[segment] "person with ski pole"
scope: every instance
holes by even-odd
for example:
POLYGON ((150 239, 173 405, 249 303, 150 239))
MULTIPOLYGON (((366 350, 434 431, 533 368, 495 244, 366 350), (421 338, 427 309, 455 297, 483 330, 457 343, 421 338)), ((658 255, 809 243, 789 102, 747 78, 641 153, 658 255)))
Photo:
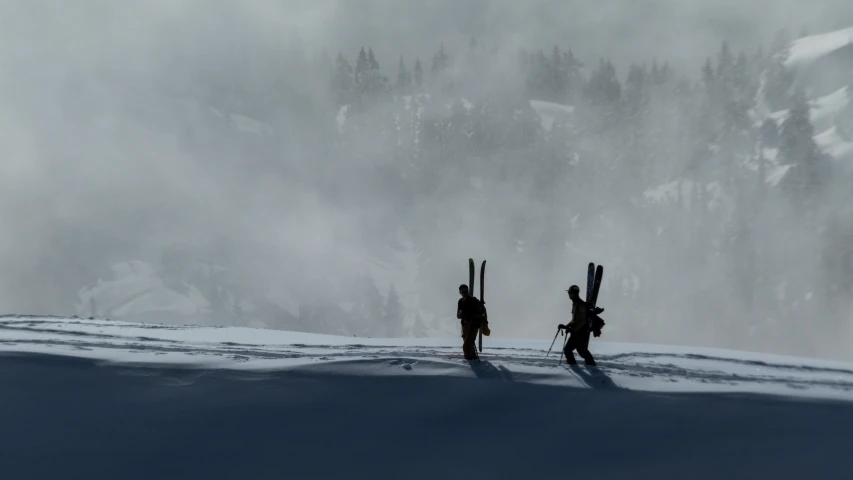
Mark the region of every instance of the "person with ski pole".
POLYGON ((459 285, 459 292, 461 296, 458 302, 457 317, 460 321, 462 326, 463 350, 465 360, 473 360, 478 359, 475 342, 479 329, 482 327, 485 320, 485 310, 481 301, 477 298, 469 294, 469 290, 466 284, 459 285))
POLYGON ((569 336, 567 340, 563 351, 566 357, 567 364, 576 365, 577 363, 572 351, 576 350, 584 360, 586 365, 595 366, 596 362, 588 349, 591 334, 588 320, 590 315, 595 315, 604 309, 595 309, 595 311, 590 311, 589 305, 579 297, 580 290, 577 285, 572 285, 567 291, 572 303, 572 320, 566 325, 559 324, 558 331, 564 328, 569 336))

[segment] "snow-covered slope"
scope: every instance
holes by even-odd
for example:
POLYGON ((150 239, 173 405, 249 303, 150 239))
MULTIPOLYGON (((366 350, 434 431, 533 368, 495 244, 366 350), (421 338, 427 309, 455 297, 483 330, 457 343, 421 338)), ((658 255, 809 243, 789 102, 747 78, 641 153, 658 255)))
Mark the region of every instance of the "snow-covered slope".
POLYGON ((88 317, 94 316, 133 322, 157 321, 166 318, 174 324, 240 324, 261 327, 293 328, 299 305, 285 292, 278 292, 275 303, 261 294, 241 293, 230 290, 237 282, 228 277, 231 273, 224 267, 198 263, 190 270, 176 274, 161 268, 157 270, 147 263, 137 260, 114 263, 107 274, 79 290, 76 315, 88 317))
POLYGON ((569 122, 573 119, 574 107, 551 102, 531 100, 530 104, 540 118, 542 128, 546 131, 550 132, 555 121, 558 120, 569 122))
MULTIPOLYGON (((848 161, 853 160, 853 144, 845 139, 840 125, 849 124, 853 116, 851 108, 851 95, 848 85, 843 83, 848 76, 836 74, 835 81, 840 82, 832 86, 835 90, 825 95, 809 100, 810 118, 816 133, 814 139, 822 152, 837 160, 848 161)), ((783 65, 792 72, 800 74, 817 68, 818 72, 811 72, 819 77, 823 69, 832 66, 815 67, 817 61, 843 48, 853 45, 853 27, 802 37, 794 41, 789 45, 787 57, 783 65)), ((769 114, 779 126, 788 115, 787 109, 769 114)), ((811 86, 808 79, 799 79, 807 91, 811 86)))
POLYGON ((685 207, 689 208, 696 195, 694 189, 698 188, 702 190, 701 194, 703 199, 707 199, 707 207, 712 211, 718 208, 721 203, 729 201, 723 194, 722 190, 717 182, 711 182, 701 185, 692 180, 686 179, 680 179, 649 189, 644 192, 644 196, 646 200, 654 204, 666 204, 672 202, 678 202, 685 207))
POLYGON ((853 158, 853 143, 842 136, 837 126, 833 126, 822 132, 814 136, 814 139, 819 148, 825 153, 836 159, 847 158, 853 158))
POLYGON ((241 328, 181 327, 93 320, 7 316, 0 319, 0 423, 5 427, 0 446, 0 469, 7 478, 406 478, 528 478, 568 474, 598 479, 694 478, 851 478, 853 463, 845 453, 853 420, 853 364, 718 350, 593 342, 600 368, 558 366, 559 352, 545 356, 551 339, 512 341, 486 337, 481 363, 460 360, 458 339, 360 339, 241 328))
POLYGON ((135 321, 143 321, 155 319, 165 314, 199 320, 207 313, 209 303, 196 287, 187 285, 184 294, 167 287, 150 266, 140 261, 129 261, 115 264, 111 268, 112 278, 99 279, 95 284, 83 288, 79 293, 78 315, 101 315, 135 321))
MULTIPOLYGON (((809 101, 809 118, 816 130, 820 130, 832 126, 839 116, 845 113, 851 102, 849 90, 847 85, 829 94, 809 101)), ((788 110, 781 110, 768 115, 779 125, 783 124, 788 115, 788 110)))
POLYGON ((828 32, 803 37, 792 42, 789 48, 789 53, 784 63, 787 68, 799 68, 850 44, 853 43, 853 27, 849 27, 828 32))

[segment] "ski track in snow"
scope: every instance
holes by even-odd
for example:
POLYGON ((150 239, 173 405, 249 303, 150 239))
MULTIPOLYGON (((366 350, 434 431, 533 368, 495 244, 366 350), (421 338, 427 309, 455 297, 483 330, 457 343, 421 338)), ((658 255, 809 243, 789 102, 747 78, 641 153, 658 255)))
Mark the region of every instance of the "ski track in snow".
MULTIPOLYGON (((342 371, 361 369, 377 374, 396 374, 398 367, 416 373, 446 373, 458 375, 481 375, 490 371, 498 378, 511 377, 535 383, 574 386, 591 386, 568 368, 561 357, 562 336, 546 358, 549 341, 494 340, 486 337, 481 362, 470 365, 461 358, 461 339, 361 339, 302 333, 223 327, 172 326, 155 324, 136 324, 99 320, 12 316, 0 318, 0 352, 66 355, 87 357, 111 363, 135 365, 148 364, 220 369, 257 370, 289 369, 310 366, 342 371), (372 369, 365 362, 375 362, 372 369)), ((598 368, 589 369, 601 383, 620 388, 657 391, 715 391, 764 393, 853 400, 853 364, 782 357, 707 349, 637 346, 593 340, 591 348, 598 362, 598 368)))
POLYGON ((385 339, 355 338, 247 328, 175 326, 60 317, 1 316, 0 325, 0 415, 0 470, 6 478, 166 479, 299 478, 375 478, 438 479, 572 477, 605 480, 683 478, 700 480, 774 478, 853 478, 853 464, 847 453, 853 416, 853 363, 701 348, 611 343, 594 339, 591 346, 600 367, 559 365, 562 336, 546 359, 551 340, 485 339, 481 362, 461 360, 461 339, 385 339))

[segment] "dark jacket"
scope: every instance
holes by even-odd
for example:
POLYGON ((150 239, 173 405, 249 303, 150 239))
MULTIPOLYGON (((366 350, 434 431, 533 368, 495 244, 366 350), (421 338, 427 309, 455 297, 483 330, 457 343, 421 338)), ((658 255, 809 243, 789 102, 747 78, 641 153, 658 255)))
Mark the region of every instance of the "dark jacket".
POLYGON ((483 304, 478 298, 471 296, 459 298, 457 312, 457 318, 461 320, 464 323, 468 323, 474 321, 478 322, 484 320, 485 312, 483 304))
POLYGON ((589 305, 584 301, 580 299, 576 301, 573 301, 572 312, 572 319, 568 325, 568 329, 572 332, 580 332, 588 329, 588 321, 590 313, 589 305))

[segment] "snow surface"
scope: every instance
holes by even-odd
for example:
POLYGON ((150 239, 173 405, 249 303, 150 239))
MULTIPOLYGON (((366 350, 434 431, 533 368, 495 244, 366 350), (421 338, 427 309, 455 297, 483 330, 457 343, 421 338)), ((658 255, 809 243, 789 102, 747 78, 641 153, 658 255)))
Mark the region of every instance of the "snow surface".
POLYGON ((460 353, 460 339, 364 339, 234 327, 210 328, 49 317, 0 316, 0 426, 0 469, 6 478, 409 478, 523 478, 567 476, 598 479, 853 478, 853 460, 845 453, 853 426, 853 363, 699 348, 591 342, 600 367, 558 366, 560 342, 546 358, 551 339, 516 340, 485 337, 481 363, 450 357, 460 353))
POLYGON ((789 54, 787 58, 784 62, 785 67, 790 68, 799 68, 820 58, 848 45, 853 42, 853 26, 824 33, 802 37, 792 42, 789 48, 789 54))
POLYGON ((558 119, 565 121, 571 120, 575 107, 556 103, 543 101, 531 100, 530 104, 540 118, 542 128, 546 131, 550 132, 552 128, 554 121, 558 119))

